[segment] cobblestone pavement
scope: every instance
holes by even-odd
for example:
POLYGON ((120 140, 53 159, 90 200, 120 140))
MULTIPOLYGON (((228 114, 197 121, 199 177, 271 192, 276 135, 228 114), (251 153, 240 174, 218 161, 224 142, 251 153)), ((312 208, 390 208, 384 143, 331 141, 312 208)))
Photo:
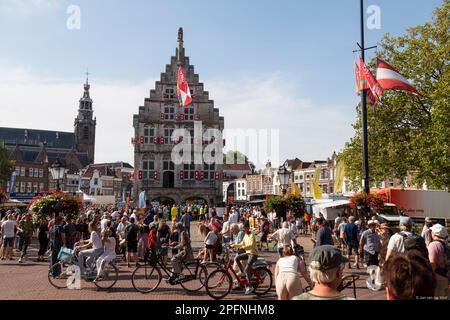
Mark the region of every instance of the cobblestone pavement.
MULTIPOLYGON (((179 285, 171 286, 162 281, 159 288, 155 292, 147 294, 136 292, 131 283, 131 274, 134 268, 127 268, 126 264, 119 263, 119 280, 111 291, 97 291, 93 283, 82 281, 81 290, 56 289, 49 284, 47 277, 48 263, 44 262, 36 262, 37 245, 34 241, 29 251, 28 259, 22 264, 18 264, 18 253, 15 261, 0 261, 0 300, 40 300, 49 299, 78 300, 91 300, 95 299, 106 300, 206 300, 210 299, 203 288, 198 292, 187 292, 179 285)), ((364 269, 345 269, 346 274, 354 273, 360 275, 361 279, 356 282, 358 299, 375 300, 385 300, 385 291, 374 292, 367 289, 365 282, 367 276, 364 269)), ((242 291, 232 291, 225 300, 242 300, 246 299, 257 300, 272 300, 276 299, 275 287, 267 295, 260 297, 253 295, 245 296, 242 291)), ((277 260, 276 249, 268 252, 264 251, 259 254, 272 264, 272 272, 274 272, 274 265, 277 260)), ((312 243, 309 238, 302 236, 298 240, 305 248, 306 254, 312 250, 312 243)), ((193 248, 199 248, 202 244, 195 226, 192 226, 193 236, 193 248)), ((353 289, 348 288, 343 291, 346 295, 353 296, 353 289)))

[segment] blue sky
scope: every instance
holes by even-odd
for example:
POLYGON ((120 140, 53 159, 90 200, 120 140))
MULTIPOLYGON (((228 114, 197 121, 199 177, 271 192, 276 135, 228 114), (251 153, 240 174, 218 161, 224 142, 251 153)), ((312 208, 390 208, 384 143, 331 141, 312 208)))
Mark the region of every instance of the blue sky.
MULTIPOLYGON (((98 107, 99 120, 121 125, 110 113, 119 113, 126 118, 123 108, 129 113, 128 121, 121 120, 126 129, 119 145, 128 148, 125 154, 114 154, 114 150, 102 149, 108 135, 96 145, 99 161, 133 160, 128 138, 132 131, 132 115, 143 101, 175 51, 178 26, 184 27, 186 53, 190 58, 211 96, 226 117, 225 122, 228 127, 272 127, 281 129, 280 161, 287 157, 297 156, 305 160, 324 158, 341 149, 352 133, 351 124, 355 118, 354 109, 358 99, 354 92, 353 52, 359 39, 359 0, 325 1, 242 0, 144 1, 94 0, 84 1, 20 0, 0 0, 0 37, 2 44, 0 54, 0 71, 7 76, 0 80, 2 93, 17 98, 11 102, 29 116, 2 112, 0 126, 49 128, 69 131, 72 126, 86 66, 91 72, 92 96, 98 107), (60 111, 62 121, 55 123, 42 123, 32 115, 41 102, 34 101, 32 109, 27 99, 20 99, 20 85, 30 90, 37 87, 45 91, 63 84, 75 86, 59 93, 47 91, 46 95, 58 100, 60 105, 68 106, 60 111), (66 26, 67 15, 66 10, 69 5, 78 5, 81 10, 81 30, 69 30, 66 26), (122 106, 116 104, 98 94, 108 94, 108 86, 113 90, 124 90, 122 106), (232 110, 237 105, 245 107, 248 117, 245 122, 232 110), (257 89, 262 84, 266 103, 258 104, 257 89), (232 85, 237 81, 245 81, 246 86, 232 85), (268 120, 266 114, 281 114, 268 120), (96 92, 96 84, 105 86, 96 92), (291 116, 281 115, 292 112, 291 116)), ((381 30, 366 30, 366 46, 375 45, 386 32, 396 35, 402 34, 407 27, 422 24, 431 19, 433 9, 441 5, 441 0, 394 0, 365 0, 365 6, 376 5, 381 8, 381 30)), ((104 122, 97 130, 109 130, 104 122)))

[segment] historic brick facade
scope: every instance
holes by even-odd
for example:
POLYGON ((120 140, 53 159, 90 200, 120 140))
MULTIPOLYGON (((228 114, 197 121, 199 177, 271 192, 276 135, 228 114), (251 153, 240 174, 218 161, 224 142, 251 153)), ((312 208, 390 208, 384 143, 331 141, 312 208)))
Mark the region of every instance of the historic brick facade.
MULTIPOLYGON (((170 64, 166 65, 165 72, 161 73, 160 81, 156 81, 154 89, 150 91, 150 97, 145 99, 144 106, 139 107, 139 113, 133 116, 135 152, 135 179, 134 200, 137 204, 138 194, 145 190, 147 202, 154 201, 164 201, 180 203, 192 199, 202 199, 212 205, 222 201, 222 164, 195 164, 193 160, 189 163, 175 164, 172 160, 171 152, 176 144, 181 143, 201 144, 203 148, 210 144, 211 140, 203 138, 199 141, 194 141, 194 122, 201 122, 204 131, 208 129, 217 129, 222 131, 224 126, 224 118, 219 116, 219 109, 214 107, 214 101, 209 99, 209 93, 205 91, 203 83, 199 82, 199 75, 194 73, 194 66, 189 64, 189 57, 185 56, 183 44, 183 31, 180 27, 178 34, 178 47, 176 51, 176 55, 171 57, 170 64), (189 85, 193 102, 186 107, 180 107, 177 97, 177 77, 179 64, 181 65, 189 85), (191 135, 191 142, 185 136, 182 140, 177 137, 172 137, 172 132, 177 129, 186 129, 191 135)), ((222 146, 222 140, 218 145, 222 146)))

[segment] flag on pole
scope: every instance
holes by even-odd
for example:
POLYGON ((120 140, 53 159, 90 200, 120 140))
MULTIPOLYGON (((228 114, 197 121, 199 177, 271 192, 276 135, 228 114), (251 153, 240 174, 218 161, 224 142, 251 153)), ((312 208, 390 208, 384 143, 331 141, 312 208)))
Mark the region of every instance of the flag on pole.
POLYGON ((362 73, 361 77, 365 79, 367 82, 368 87, 372 92, 373 96, 378 100, 382 98, 381 97, 383 93, 383 89, 380 85, 377 80, 373 75, 369 68, 365 65, 364 61, 360 57, 360 67, 362 71, 362 73))
POLYGON ((355 74, 357 82, 357 87, 358 92, 364 89, 370 89, 366 91, 368 101, 373 108, 375 107, 378 101, 382 97, 383 90, 370 70, 365 64, 361 57, 359 60, 359 66, 355 62, 355 74))
POLYGON ((363 89, 365 84, 365 79, 363 83, 363 81, 361 78, 361 76, 360 69, 357 63, 355 61, 355 69, 356 87, 356 93, 359 94, 362 89, 363 89))
POLYGON ((340 162, 337 165, 335 181, 334 188, 334 193, 342 193, 343 189, 344 178, 345 174, 345 170, 344 163, 340 162))
POLYGON ((315 199, 322 199, 323 193, 323 191, 321 187, 319 186, 320 170, 319 168, 316 168, 316 170, 314 174, 314 177, 312 181, 313 197, 315 199))
POLYGON ((15 186, 16 174, 17 176, 16 171, 13 171, 11 175, 10 181, 10 185, 9 194, 15 193, 14 192, 15 188, 14 188, 15 186))
POLYGON ((187 80, 185 78, 182 67, 180 65, 178 69, 177 89, 178 101, 179 99, 180 106, 184 107, 188 105, 192 102, 192 100, 187 80))
POLYGON ((377 76, 376 78, 381 87, 385 90, 401 90, 413 93, 413 94, 420 95, 416 89, 410 84, 408 80, 401 75, 397 70, 386 62, 380 59, 377 59, 377 76))
POLYGON ((139 208, 145 208, 145 191, 142 191, 139 195, 139 208))
POLYGON ((301 192, 298 186, 293 182, 291 182, 291 192, 293 195, 300 196, 301 194, 301 192))

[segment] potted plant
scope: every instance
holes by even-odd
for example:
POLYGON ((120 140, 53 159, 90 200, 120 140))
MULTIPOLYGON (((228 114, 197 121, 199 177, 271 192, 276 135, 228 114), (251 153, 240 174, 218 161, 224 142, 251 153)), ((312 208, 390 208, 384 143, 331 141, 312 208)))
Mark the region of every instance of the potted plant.
POLYGON ((61 214, 70 219, 76 219, 82 206, 81 200, 77 197, 60 192, 56 192, 49 195, 43 196, 38 196, 33 199, 30 205, 30 208, 33 213, 33 220, 37 223, 53 218, 53 214, 61 214))

